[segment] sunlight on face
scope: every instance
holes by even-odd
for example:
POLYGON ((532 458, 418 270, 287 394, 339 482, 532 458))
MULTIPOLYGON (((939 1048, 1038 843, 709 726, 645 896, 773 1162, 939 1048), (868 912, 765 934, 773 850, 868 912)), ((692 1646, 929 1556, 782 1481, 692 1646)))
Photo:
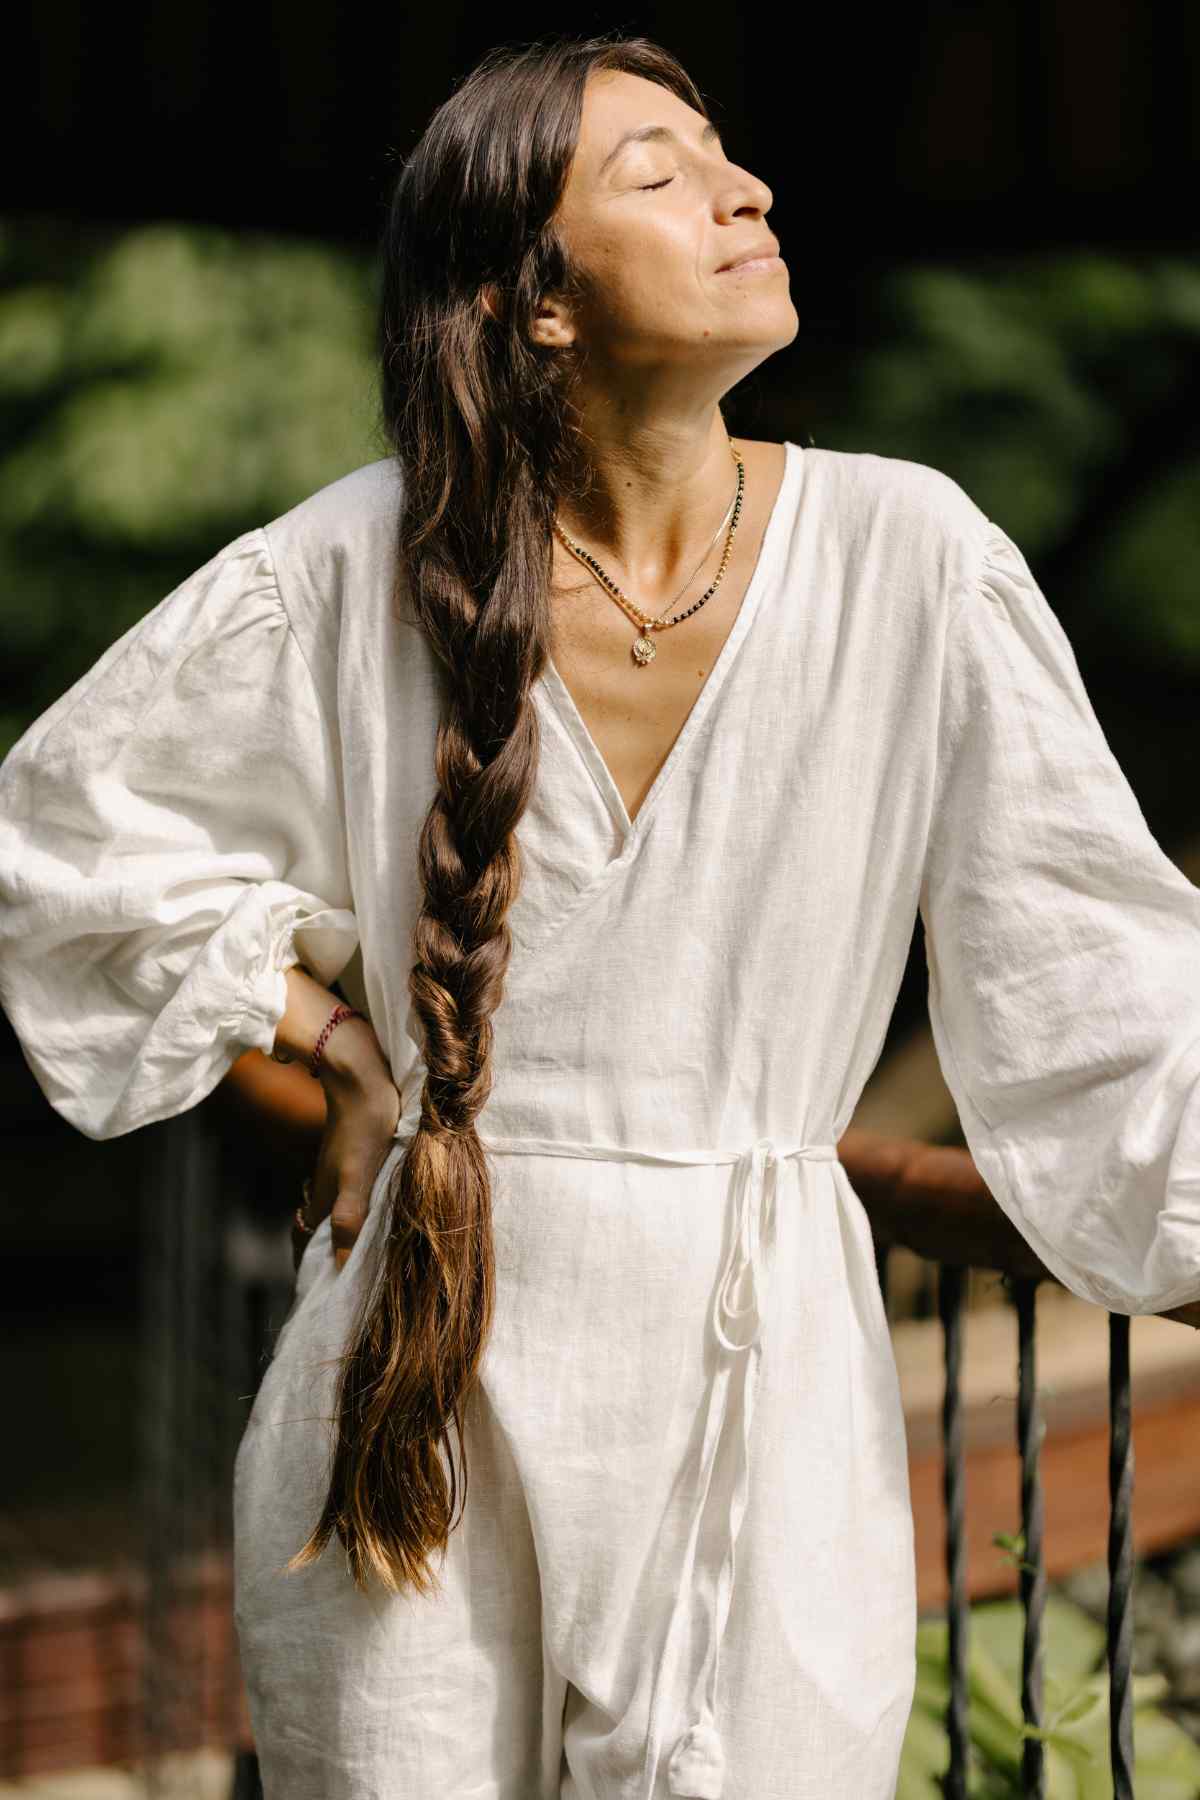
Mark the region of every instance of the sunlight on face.
POLYGON ((727 158, 718 129, 669 90, 640 76, 607 70, 589 79, 577 148, 558 216, 564 236, 586 274, 588 293, 583 305, 548 322, 546 342, 578 340, 591 356, 626 366, 715 359, 735 378, 793 339, 800 323, 791 299, 787 267, 776 257, 763 266, 721 271, 721 265, 759 249, 771 253, 780 247, 765 217, 774 200, 769 186, 727 158))

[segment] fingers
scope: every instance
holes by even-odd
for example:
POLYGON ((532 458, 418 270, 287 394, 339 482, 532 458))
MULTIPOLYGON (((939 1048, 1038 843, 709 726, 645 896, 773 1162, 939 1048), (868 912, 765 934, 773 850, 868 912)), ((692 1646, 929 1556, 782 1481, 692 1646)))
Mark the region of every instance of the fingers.
POLYGON ((367 1215, 365 1199, 355 1192, 341 1193, 330 1212, 331 1239, 336 1267, 340 1270, 348 1258, 367 1215))
POLYGON ((330 1244, 336 1269, 340 1271, 347 1262, 368 1215, 373 1189, 384 1167, 392 1140, 387 1138, 382 1153, 373 1135, 365 1154, 359 1144, 346 1151, 344 1141, 331 1141, 323 1147, 330 1153, 321 1156, 311 1178, 303 1183, 304 1203, 293 1223, 294 1260, 297 1267, 314 1231, 328 1217, 330 1228, 330 1244))
POLYGON ((336 1266, 340 1271, 347 1260, 368 1216, 373 1193, 386 1159, 386 1151, 384 1157, 375 1156, 373 1172, 365 1178, 341 1187, 330 1211, 331 1242, 336 1266))
POLYGON ((349 1256, 366 1216, 366 1208, 352 1195, 340 1197, 331 1210, 320 1211, 311 1198, 311 1183, 305 1183, 305 1204, 297 1209, 292 1222, 293 1267, 298 1270, 300 1262, 317 1226, 329 1214, 331 1243, 336 1267, 340 1270, 349 1256), (314 1224, 311 1219, 314 1214, 319 1214, 314 1224))

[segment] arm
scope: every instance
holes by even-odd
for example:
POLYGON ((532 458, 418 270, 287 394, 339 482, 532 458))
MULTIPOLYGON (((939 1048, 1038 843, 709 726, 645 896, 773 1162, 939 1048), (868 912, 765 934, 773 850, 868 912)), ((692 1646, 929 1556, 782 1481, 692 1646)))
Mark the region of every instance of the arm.
POLYGON ((940 1066, 955 1103, 968 1149, 991 1196, 1053 1275, 1078 1296, 1120 1314, 1173 1312, 1200 1302, 1200 892, 1157 844, 1099 725, 1067 637, 1016 546, 997 526, 985 521, 944 638, 937 771, 919 905, 925 933, 930 1019, 940 1066))
MULTIPOLYGON (((345 852, 336 720, 328 716, 279 594, 264 532, 252 530, 218 553, 133 626, 23 734, 0 766, 0 996, 29 1066, 51 1105, 84 1135, 103 1140, 187 1110, 212 1092, 247 1051, 270 1051, 298 978, 284 975, 300 959, 326 983, 335 980, 358 944, 345 852)), ((302 1033, 312 1022, 312 997, 291 1028, 302 1033)))

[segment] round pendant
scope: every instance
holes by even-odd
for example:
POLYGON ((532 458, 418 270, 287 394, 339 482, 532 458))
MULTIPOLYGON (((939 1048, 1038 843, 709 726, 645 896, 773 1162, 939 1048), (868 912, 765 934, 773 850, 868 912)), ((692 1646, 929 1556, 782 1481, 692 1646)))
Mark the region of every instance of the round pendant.
POLYGON ((656 647, 648 636, 642 635, 633 643, 632 652, 635 661, 642 665, 648 664, 656 656, 656 647))

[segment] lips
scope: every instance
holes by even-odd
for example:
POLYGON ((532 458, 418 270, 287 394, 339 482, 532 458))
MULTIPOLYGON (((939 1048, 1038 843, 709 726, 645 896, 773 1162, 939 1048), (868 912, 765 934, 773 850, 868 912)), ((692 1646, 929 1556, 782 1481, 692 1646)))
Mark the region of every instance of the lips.
POLYGON ((773 258, 779 254, 779 244, 774 240, 768 240, 756 247, 749 248, 727 263, 720 266, 716 272, 727 272, 745 262, 766 258, 773 258))

